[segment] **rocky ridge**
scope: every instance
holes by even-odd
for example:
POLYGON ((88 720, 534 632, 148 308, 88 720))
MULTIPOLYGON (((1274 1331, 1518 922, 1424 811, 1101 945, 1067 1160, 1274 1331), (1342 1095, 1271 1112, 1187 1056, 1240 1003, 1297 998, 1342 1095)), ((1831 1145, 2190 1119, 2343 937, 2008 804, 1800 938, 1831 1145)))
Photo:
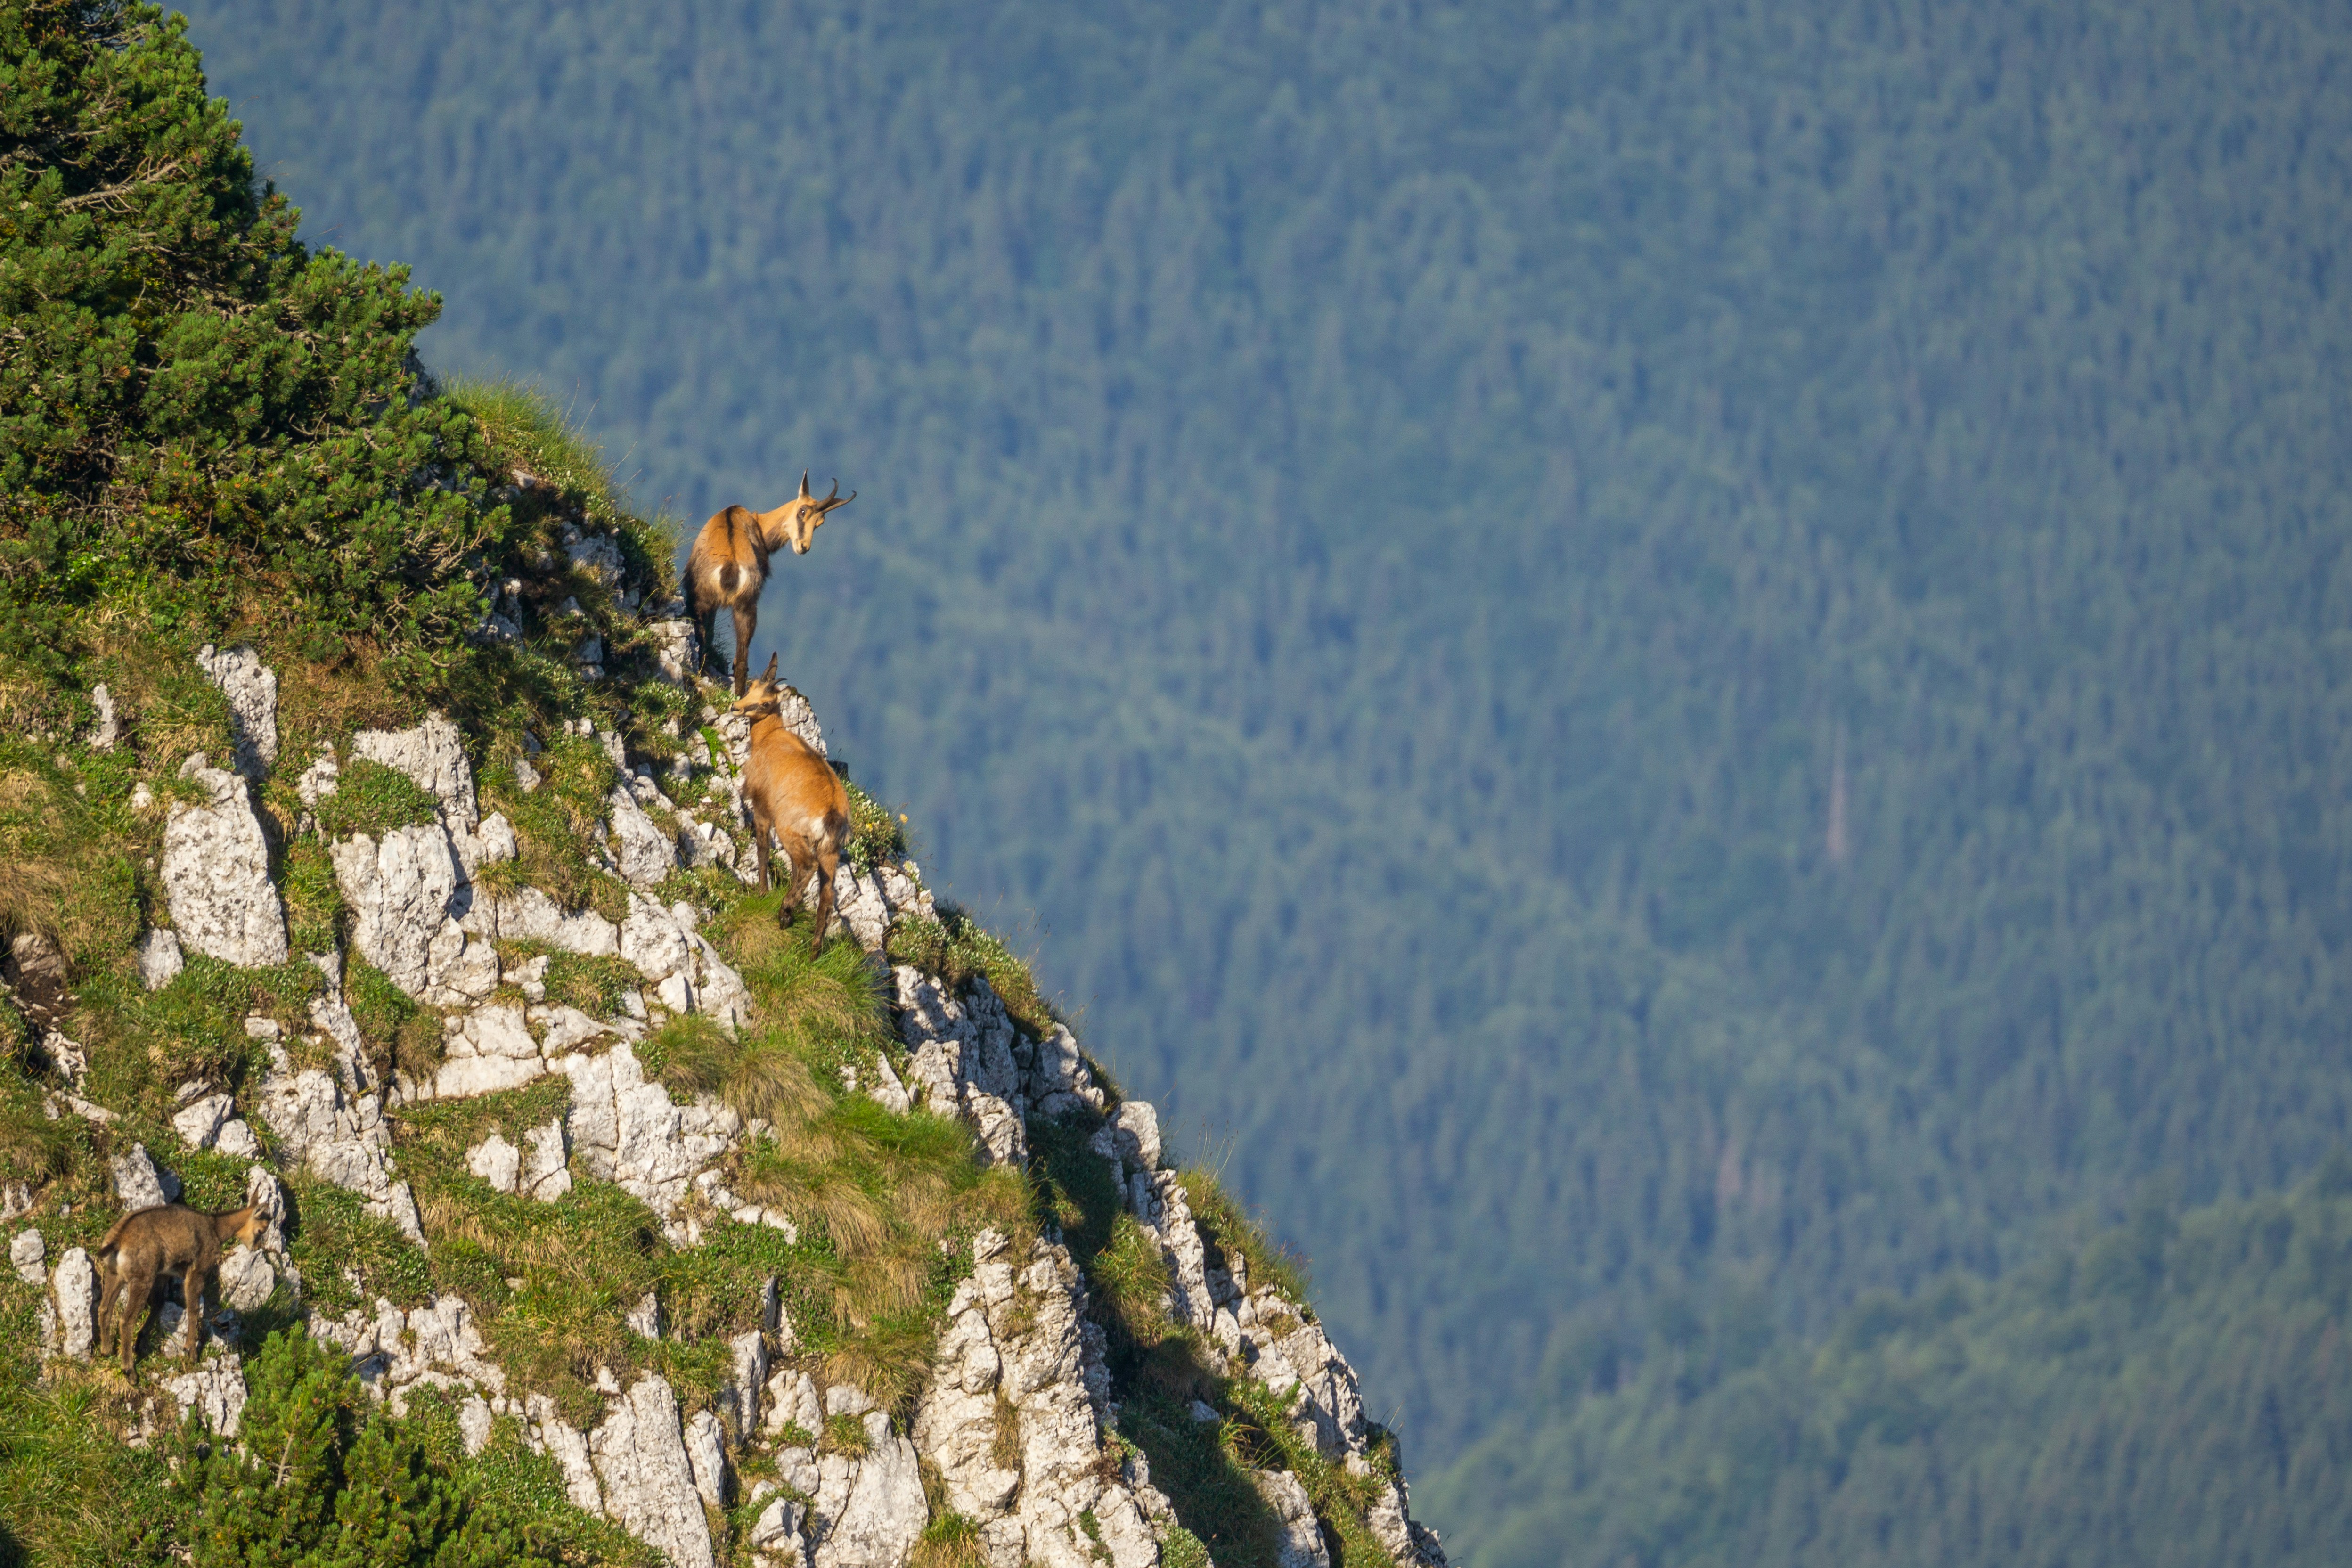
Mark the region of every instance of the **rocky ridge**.
MULTIPOLYGON (((137 968, 150 991, 171 984, 191 953, 248 968, 306 959, 325 979, 302 1033, 257 1015, 246 1026, 270 1065, 242 1094, 188 1084, 171 1126, 188 1147, 248 1158, 247 1192, 272 1223, 225 1262, 205 1361, 159 1380, 140 1438, 178 1412, 234 1438, 243 1402, 236 1315, 304 1285, 286 1247, 284 1170, 297 1169, 348 1191, 421 1247, 426 1235, 386 1118, 404 1109, 567 1080, 567 1108, 542 1125, 491 1132, 467 1151, 467 1167, 499 1191, 562 1203, 579 1179, 615 1184, 651 1208, 673 1246, 694 1247, 728 1223, 794 1231, 795 1220, 730 1192, 726 1162, 762 1131, 714 1095, 681 1099, 648 1076, 639 1050, 666 1017, 698 1014, 733 1032, 753 1007, 744 979, 698 930, 706 911, 656 893, 680 868, 721 868, 748 881, 752 859, 740 790, 748 726, 704 707, 714 746, 690 736, 672 775, 703 780, 698 804, 681 806, 616 735, 578 721, 619 768, 594 859, 629 889, 618 920, 515 880, 516 829, 482 808, 464 733, 437 714, 403 731, 365 731, 300 761, 297 795, 318 814, 361 758, 405 776, 432 798, 432 820, 341 837, 326 847, 349 921, 347 948, 297 954, 256 791, 278 770, 278 678, 249 648, 200 656, 233 713, 233 766, 192 753, 178 773, 196 798, 171 802, 158 870, 170 918, 141 937, 137 968), (441 1020, 444 1051, 430 1072, 382 1074, 371 1062, 344 988, 347 959, 360 958, 441 1020), (624 963, 638 981, 610 1017, 543 999, 547 959, 502 961, 500 942, 624 963)), ((994 1563, 1158 1565, 1178 1521, 1140 1449, 1118 1437, 1119 1401, 1082 1269, 1052 1230, 1024 1248, 993 1228, 975 1236, 910 1420, 808 1363, 771 1280, 759 1327, 727 1342, 730 1376, 707 1408, 688 1408, 662 1375, 601 1380, 594 1420, 510 1384, 462 1298, 310 1315, 310 1331, 343 1347, 361 1379, 395 1408, 427 1387, 457 1399, 469 1452, 505 1420, 556 1464, 573 1504, 617 1523, 684 1568, 718 1563, 725 1510, 749 1510, 751 1561, 811 1568, 899 1568, 933 1517, 926 1471, 994 1563), (863 1442, 824 1441, 849 1424, 863 1442)), ((1165 1267, 1167 1316, 1194 1333, 1218 1373, 1264 1390, 1308 1450, 1370 1490, 1363 1522, 1396 1563, 1443 1563, 1435 1539, 1415 1523, 1350 1367, 1305 1307, 1204 1240, 1147 1102, 1117 1100, 1065 1027, 1024 1031, 984 978, 950 981, 900 963, 887 987, 906 1065, 881 1052, 845 1079, 894 1114, 940 1110, 970 1127, 978 1160, 1026 1168, 1036 1127, 1075 1121, 1165 1267)), ((14 1275, 38 1289, 45 1354, 89 1357, 99 1276, 85 1248, 47 1258, 38 1231, 20 1229, 10 1245, 14 1275)), ((912 861, 841 871, 839 929, 879 963, 898 922, 938 916, 912 861)), ((1281 1531, 1283 1564, 1330 1563, 1331 1546, 1297 1476, 1272 1468, 1254 1479, 1281 1531)), ((114 1184, 125 1212, 175 1194, 170 1169, 141 1148, 116 1163, 114 1184)), ((690 689, 691 626, 656 612, 647 619, 665 679, 690 689)), ((75 1043, 53 1030, 47 1054, 64 1071, 50 1114, 108 1118, 75 1073, 75 1043)), ((570 527, 565 544, 574 566, 620 571, 609 542, 570 527)), ((483 635, 509 636, 524 611, 510 585, 483 635)), ((822 752, 817 719, 802 702, 787 720, 822 752)), ((538 784, 528 756, 512 764, 525 793, 538 784)), ((662 1333, 658 1302, 648 1300, 642 1331, 662 1333)), ((0 1194, 10 1218, 32 1199, 0 1194)))

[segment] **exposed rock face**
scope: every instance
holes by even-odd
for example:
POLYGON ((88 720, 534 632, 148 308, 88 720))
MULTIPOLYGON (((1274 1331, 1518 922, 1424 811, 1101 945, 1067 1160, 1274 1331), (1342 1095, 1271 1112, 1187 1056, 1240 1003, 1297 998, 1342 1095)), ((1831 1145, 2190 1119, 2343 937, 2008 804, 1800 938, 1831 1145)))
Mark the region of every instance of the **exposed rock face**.
POLYGON ((67 1250, 59 1258, 51 1281, 56 1341, 58 1351, 67 1356, 88 1358, 94 1343, 100 1280, 96 1268, 85 1248, 78 1247, 67 1250))
POLYGON ((626 788, 616 785, 607 798, 614 858, 623 877, 641 889, 651 889, 677 868, 677 843, 671 833, 657 826, 626 788))
MULTIPOLYGON (((424 1239, 413 1194, 392 1174, 389 1132, 383 1122, 379 1085, 372 1082, 357 1026, 337 989, 313 999, 310 1012, 321 1031, 312 1042, 332 1051, 332 1070, 313 1068, 297 1070, 268 1020, 249 1020, 247 1028, 270 1040, 271 1063, 257 1095, 260 1111, 290 1158, 299 1161, 318 1175, 364 1195, 371 1210, 390 1218, 420 1245, 424 1239)), ((331 960, 320 961, 331 982, 338 980, 331 960)))
POLYGON ((1075 1568, 1098 1560, 1079 1515, 1088 1514, 1117 1568, 1144 1568, 1160 1562, 1157 1541, 1133 1487, 1103 1476, 1104 1415, 1091 1391, 1108 1383, 1082 1330, 1085 1288, 1066 1250, 1039 1241, 1025 1260, 1013 1258, 1003 1235, 992 1229, 973 1241, 974 1274, 957 1289, 914 1430, 918 1446, 939 1468, 954 1508, 980 1523, 988 1561, 1003 1568, 1029 1563, 1075 1568), (1017 1431, 1018 1468, 1002 1468, 995 1462, 1004 1420, 1017 1431))
POLYGON ((34 1286, 43 1285, 48 1278, 45 1268, 46 1242, 38 1231, 26 1229, 12 1239, 10 1250, 11 1266, 20 1279, 34 1286))
POLYGON ((173 1399, 183 1418, 194 1417, 202 1421, 207 1428, 228 1438, 238 1435, 242 1412, 247 1401, 240 1357, 230 1352, 211 1357, 195 1370, 163 1379, 162 1386, 173 1399))
POLYGON ((411 995, 436 1005, 460 1006, 488 995, 499 984, 499 963, 491 943, 469 936, 456 917, 470 907, 472 891, 446 827, 436 822, 390 829, 379 841, 361 833, 331 847, 339 888, 353 912, 352 949, 411 995))
POLYGON ((282 901, 269 876, 268 844, 250 803, 246 782, 240 775, 207 766, 198 752, 182 773, 210 793, 211 804, 203 807, 174 802, 167 818, 160 868, 179 945, 193 952, 242 966, 276 965, 287 960, 288 946, 282 901))
POLYGON ((355 1310, 339 1320, 312 1319, 312 1332, 336 1342, 353 1357, 353 1371, 400 1414, 405 1411, 405 1393, 414 1387, 480 1388, 502 1394, 505 1385, 504 1372, 489 1359, 467 1302, 455 1295, 439 1297, 405 1312, 379 1298, 373 1316, 355 1310))
MULTIPOLYGON (((803 1531, 814 1546, 814 1568, 903 1568, 929 1519, 917 1452, 907 1438, 893 1432, 886 1411, 862 1411, 866 1453, 855 1457, 834 1452, 814 1459, 815 1482, 803 1531)), ((857 1410, 844 1408, 838 1414, 861 1415, 857 1410)), ((835 1393, 855 1394, 856 1390, 839 1389, 835 1393)))
POLYGON ((587 1446, 603 1489, 604 1510, 631 1532, 664 1552, 674 1568, 716 1568, 709 1532, 683 1436, 676 1398, 667 1382, 656 1375, 647 1375, 614 1405, 604 1423, 589 1437, 587 1446))
POLYGON ((1253 1479, 1279 1523, 1281 1532, 1276 1557, 1277 1568, 1331 1568, 1329 1555, 1321 1537, 1307 1491, 1296 1475, 1285 1472, 1257 1472, 1253 1479))
POLYGON ((662 1085, 646 1080, 633 1051, 625 1042, 601 1057, 568 1056, 558 1065, 572 1079, 572 1104, 566 1125, 570 1142, 583 1169, 596 1179, 613 1182, 643 1200, 663 1217, 675 1240, 691 1244, 699 1230, 675 1218, 698 1171, 725 1150, 742 1129, 740 1117, 715 1100, 691 1106, 676 1106, 662 1085))
POLYGON ((111 1174, 122 1212, 128 1214, 169 1204, 177 1197, 181 1186, 176 1177, 159 1168, 142 1144, 135 1144, 130 1152, 112 1161, 111 1174))
POLYGON ((250 647, 218 653, 208 644, 197 652, 196 662, 228 701, 236 771, 249 780, 258 783, 276 763, 279 747, 277 721, 278 679, 250 647))
POLYGON ((472 771, 465 756, 462 733, 454 722, 436 713, 415 727, 399 731, 364 731, 352 737, 352 753, 401 772, 436 797, 451 828, 470 833, 478 821, 478 809, 472 771))

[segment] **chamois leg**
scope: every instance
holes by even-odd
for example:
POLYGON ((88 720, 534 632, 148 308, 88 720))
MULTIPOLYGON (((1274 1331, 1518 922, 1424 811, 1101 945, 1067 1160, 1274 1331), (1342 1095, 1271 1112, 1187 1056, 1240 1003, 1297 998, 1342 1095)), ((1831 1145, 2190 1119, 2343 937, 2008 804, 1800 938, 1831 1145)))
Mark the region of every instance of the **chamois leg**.
POLYGON ((185 1334, 184 1364, 194 1365, 200 1347, 205 1300, 205 1271, 200 1264, 189 1268, 183 1275, 182 1285, 185 1334))
POLYGON ((155 1275, 152 1268, 135 1266, 122 1270, 122 1289, 118 1300, 117 1337, 120 1364, 126 1378, 131 1374, 136 1354, 137 1341, 154 1303, 155 1275))
POLYGON ((763 894, 771 890, 771 870, 772 854, 769 827, 755 811, 754 817, 754 836, 756 849, 759 889, 763 894))
POLYGON ((834 909, 835 877, 838 867, 837 853, 826 852, 819 856, 816 872, 818 895, 812 950, 812 957, 822 953, 834 909))
POLYGON ((110 1264, 101 1268, 102 1283, 96 1318, 93 1354, 102 1360, 113 1352, 113 1345, 109 1336, 112 1322, 122 1299, 122 1283, 119 1268, 110 1264))
POLYGON ((717 607, 697 605, 690 610, 698 642, 695 669, 698 677, 709 677, 719 668, 714 641, 718 613, 717 607))
POLYGON ((788 930, 796 922, 802 901, 805 869, 814 863, 810 847, 803 838, 779 834, 781 847, 789 861, 789 867, 782 879, 786 889, 786 899, 779 910, 779 925, 788 930))
POLYGON ((733 667, 733 692, 739 700, 746 694, 749 682, 748 664, 751 641, 756 626, 756 604, 733 607, 731 612, 735 641, 733 667))

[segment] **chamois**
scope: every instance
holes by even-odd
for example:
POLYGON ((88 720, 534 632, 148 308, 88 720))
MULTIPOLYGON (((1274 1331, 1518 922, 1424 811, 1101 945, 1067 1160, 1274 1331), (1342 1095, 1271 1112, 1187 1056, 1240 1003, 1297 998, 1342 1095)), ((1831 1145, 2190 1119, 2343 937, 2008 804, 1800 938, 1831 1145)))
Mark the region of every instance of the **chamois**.
POLYGON ((213 1280, 227 1241, 252 1242, 268 1222, 257 1205, 216 1214, 173 1204, 138 1210, 119 1219, 100 1243, 97 1256, 104 1281, 97 1319, 97 1351, 106 1354, 110 1328, 114 1331, 122 1372, 129 1376, 134 1361, 137 1336, 154 1304, 160 1279, 172 1274, 180 1277, 187 1332, 185 1359, 192 1365, 198 1351, 204 1293, 213 1280))
POLYGON ((709 519, 698 532, 690 552, 687 570, 688 610, 701 641, 703 666, 708 668, 712 658, 717 615, 720 608, 731 610, 735 641, 731 689, 740 700, 747 690, 749 651, 772 552, 786 542, 798 555, 808 552, 814 531, 829 512, 856 498, 840 496, 836 479, 827 498, 813 498, 806 470, 796 497, 783 506, 763 514, 740 505, 730 505, 709 519))
POLYGON ((751 807, 758 854, 759 882, 763 892, 771 888, 771 835, 775 836, 790 863, 786 902, 779 910, 779 925, 789 926, 798 912, 801 880, 814 869, 819 891, 812 953, 821 952, 834 908, 835 878, 849 830, 849 804, 844 784, 826 760, 782 722, 780 714, 782 689, 775 678, 777 659, 772 656, 765 671, 730 710, 753 719, 742 793, 751 807))

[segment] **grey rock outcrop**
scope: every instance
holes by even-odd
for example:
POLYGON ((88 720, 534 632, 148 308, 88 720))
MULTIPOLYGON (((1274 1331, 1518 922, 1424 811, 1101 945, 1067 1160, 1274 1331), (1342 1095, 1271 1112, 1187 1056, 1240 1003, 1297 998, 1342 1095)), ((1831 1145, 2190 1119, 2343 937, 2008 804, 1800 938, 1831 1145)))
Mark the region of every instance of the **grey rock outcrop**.
POLYGON ((125 1214, 162 1205, 175 1200, 181 1189, 177 1177, 158 1166, 142 1144, 135 1144, 130 1152, 112 1161, 111 1174, 117 1195, 125 1214))
POLYGON ((1126 1481, 1107 1479, 1102 1460, 1106 1412, 1095 1395, 1108 1380, 1084 1327, 1086 1288, 1065 1249, 1039 1241, 1025 1259, 1013 1258, 1004 1237, 992 1229, 974 1238, 974 1273, 956 1289, 915 1425, 917 1447, 938 1467, 953 1507, 980 1524, 985 1554, 992 1565, 1037 1563, 1051 1568, 1093 1563, 1097 1535, 1117 1568, 1146 1568, 1160 1560, 1142 1500, 1126 1481), (996 1464, 1003 1422, 1012 1422, 1019 1457, 1017 1469, 996 1464))
POLYGON ((521 1163, 520 1151, 494 1129, 485 1140, 470 1148, 467 1154, 467 1169, 500 1193, 513 1193, 516 1189, 521 1163))
POLYGON ((178 943, 184 949, 241 966, 274 965, 286 962, 288 948, 283 905, 268 873, 268 846, 250 802, 245 779, 235 773, 205 765, 202 752, 194 754, 182 773, 210 794, 210 805, 200 806, 173 802, 166 820, 160 869, 178 943))
POLYGON ((697 1172, 725 1150, 742 1129, 741 1118, 730 1108, 708 1097, 695 1105, 677 1106, 662 1085, 646 1080, 634 1051, 625 1042, 600 1057, 569 1056, 560 1064, 572 1082, 572 1103, 565 1128, 574 1154, 588 1175, 616 1184, 648 1204, 663 1219, 674 1240, 690 1244, 699 1239, 699 1228, 677 1217, 697 1172))
POLYGON ((67 1356, 87 1358, 94 1345, 99 1274, 86 1249, 78 1247, 68 1249, 60 1258, 50 1280, 57 1350, 67 1356))
POLYGON ((676 869, 677 845, 673 834, 656 824, 628 789, 616 785, 607 796, 613 858, 623 878, 641 889, 651 889, 676 869))
POLYGON ((278 679, 252 648, 243 647, 221 653, 206 644, 196 655, 196 663, 228 701, 236 772, 257 784, 276 763, 278 752, 277 718, 278 679))
POLYGON ((477 1389, 503 1394, 506 1374, 489 1357, 469 1308, 461 1297, 440 1296, 404 1312, 383 1298, 375 1301, 373 1315, 355 1310, 334 1321, 313 1316, 311 1332, 341 1345, 352 1358, 352 1371, 397 1414, 405 1413, 405 1393, 420 1386, 464 1391, 477 1389))
POLYGON ((903 1568, 929 1519, 916 1448, 907 1438, 892 1431, 887 1412, 871 1409, 861 1414, 866 1447, 864 1455, 825 1454, 815 1460, 817 1479, 803 1531, 813 1545, 813 1568, 903 1568))
POLYGON ((175 1403, 182 1419, 197 1418, 210 1430, 226 1437, 237 1436, 247 1399, 247 1389, 239 1357, 234 1352, 224 1352, 209 1358, 194 1370, 163 1379, 162 1386, 175 1403))
POLYGON ((21 1232, 12 1239, 10 1249, 10 1265, 21 1280, 38 1287, 45 1283, 47 1277, 45 1266, 46 1244, 43 1236, 37 1230, 28 1229, 21 1232))
POLYGON ((709 1529, 682 1433, 677 1400, 668 1384, 657 1375, 647 1375, 613 1405, 605 1420, 589 1437, 587 1446, 602 1487, 604 1511, 637 1537, 665 1553, 673 1568, 716 1568, 709 1529))
POLYGON ((223 1126, 230 1120, 234 1110, 234 1098, 225 1092, 198 1097, 173 1114, 172 1120, 174 1130, 191 1148, 202 1150, 213 1147, 223 1126))
POLYGON ((1254 1472, 1253 1480, 1278 1523, 1277 1568, 1331 1568, 1328 1552, 1323 1542, 1309 1497, 1302 1482, 1293 1472, 1254 1472))
MULTIPOLYGON (((372 1082, 359 1030, 338 990, 312 999, 310 1013, 320 1031, 311 1043, 330 1052, 331 1068, 296 1068, 283 1045, 271 1037, 270 1064, 256 1096, 260 1111, 288 1155, 321 1177, 363 1195, 371 1210, 391 1219, 420 1245, 425 1238, 412 1193, 392 1174, 390 1133, 383 1121, 379 1086, 372 1082)), ((338 978, 331 960, 320 961, 331 982, 338 978)))
POLYGON ((462 733, 455 723, 437 712, 413 728, 398 731, 363 731, 352 737, 352 754, 369 759, 404 773, 436 796, 452 830, 471 832, 478 822, 478 807, 472 772, 465 755, 462 733))
POLYGON ((330 851, 339 887, 353 913, 352 949, 411 995, 436 1005, 461 1006, 489 995, 499 983, 499 963, 492 942, 468 934, 457 917, 471 907, 472 890, 447 829, 436 822, 389 829, 380 840, 360 833, 332 846, 330 851))

